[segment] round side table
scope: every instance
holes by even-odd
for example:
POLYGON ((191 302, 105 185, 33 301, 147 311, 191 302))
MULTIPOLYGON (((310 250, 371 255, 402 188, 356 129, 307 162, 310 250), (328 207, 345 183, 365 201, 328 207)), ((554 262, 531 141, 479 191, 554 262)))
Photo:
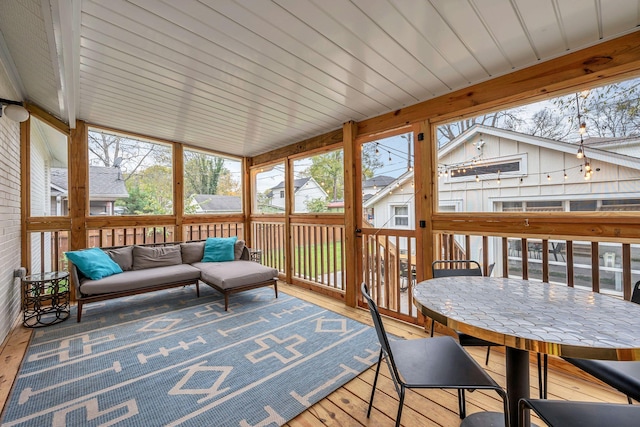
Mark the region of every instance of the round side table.
POLYGON ((64 321, 69 317, 70 311, 69 302, 70 298, 69 285, 69 273, 62 271, 55 271, 28 275, 22 279, 23 326, 32 328, 52 325, 64 321))

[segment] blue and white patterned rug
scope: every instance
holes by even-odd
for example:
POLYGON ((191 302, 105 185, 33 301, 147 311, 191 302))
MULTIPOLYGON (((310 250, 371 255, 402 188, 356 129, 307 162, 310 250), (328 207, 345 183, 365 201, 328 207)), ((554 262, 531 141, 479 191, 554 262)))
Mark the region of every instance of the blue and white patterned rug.
POLYGON ((265 426, 282 425, 373 364, 377 359, 379 348, 373 328, 283 293, 276 300, 270 287, 233 295, 228 313, 219 294, 207 286, 201 286, 201 298, 196 298, 193 286, 86 305, 82 323, 76 323, 73 311, 68 321, 35 331, 2 419, 2 427, 19 426, 265 426))

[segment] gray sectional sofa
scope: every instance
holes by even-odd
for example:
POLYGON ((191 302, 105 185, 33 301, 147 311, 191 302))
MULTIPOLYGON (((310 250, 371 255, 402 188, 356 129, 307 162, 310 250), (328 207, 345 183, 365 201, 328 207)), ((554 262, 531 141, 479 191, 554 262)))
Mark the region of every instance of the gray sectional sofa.
POLYGON ((95 280, 85 277, 74 264, 71 268, 71 276, 76 288, 77 308, 77 322, 81 321, 83 304, 180 286, 195 285, 198 297, 200 280, 224 294, 226 312, 228 308, 230 294, 254 288, 273 285, 276 298, 278 270, 249 260, 249 253, 243 240, 238 240, 234 246, 234 261, 216 262, 202 262, 205 245, 205 241, 182 242, 102 248, 105 253, 120 266, 123 272, 95 280))

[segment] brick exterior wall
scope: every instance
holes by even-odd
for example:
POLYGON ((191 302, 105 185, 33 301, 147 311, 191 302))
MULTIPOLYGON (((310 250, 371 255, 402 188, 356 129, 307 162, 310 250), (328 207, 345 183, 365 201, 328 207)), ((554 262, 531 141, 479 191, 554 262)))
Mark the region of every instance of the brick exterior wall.
MULTIPOLYGON (((21 212, 20 199, 21 195, 20 168, 20 125, 4 116, 0 120, 0 182, 0 342, 3 342, 20 314, 20 291, 19 280, 13 277, 14 270, 21 266, 21 212)), ((4 72, 3 68, 0 63, 0 98, 17 99, 4 72)))

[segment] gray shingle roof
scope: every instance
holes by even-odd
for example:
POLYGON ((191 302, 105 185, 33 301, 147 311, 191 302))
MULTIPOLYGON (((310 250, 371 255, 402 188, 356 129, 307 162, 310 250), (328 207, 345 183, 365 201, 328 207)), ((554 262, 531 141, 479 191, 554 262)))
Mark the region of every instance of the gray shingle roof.
POLYGON ((376 186, 382 188, 384 188, 395 180, 395 178, 389 176, 382 175, 378 176, 375 176, 362 182, 362 187, 365 188, 372 187, 376 186))
MULTIPOLYGON (((112 200, 120 198, 127 198, 129 195, 124 182, 121 176, 118 168, 111 167, 89 166, 89 182, 90 186, 89 190, 91 199, 108 199, 112 200)), ((51 183, 62 189, 68 190, 68 168, 51 168, 51 183)))
MULTIPOLYGON (((301 187, 305 184, 312 178, 310 177, 304 177, 306 178, 302 178, 294 179, 294 191, 301 187)), ((284 189, 285 185, 283 180, 281 182, 271 189, 271 190, 284 189)))
POLYGON ((192 196, 199 205, 203 211, 212 212, 242 212, 242 200, 240 196, 217 195, 197 194, 192 196))

